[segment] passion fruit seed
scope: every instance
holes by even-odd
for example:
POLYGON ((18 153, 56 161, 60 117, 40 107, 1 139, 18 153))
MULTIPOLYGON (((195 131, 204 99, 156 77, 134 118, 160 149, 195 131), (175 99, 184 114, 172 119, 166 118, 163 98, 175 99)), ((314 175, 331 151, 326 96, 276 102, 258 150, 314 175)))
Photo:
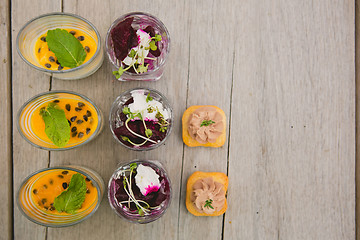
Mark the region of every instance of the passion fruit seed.
POLYGON ((44 204, 48 201, 46 200, 48 199, 44 198, 41 200, 42 204, 44 204))
POLYGON ((64 171, 62 171, 63 176, 64 175, 67 175, 68 173, 68 171, 66 170, 64 171))
POLYGON ((50 56, 49 59, 50 62, 55 62, 55 58, 52 56, 50 56))
POLYGON ((46 37, 41 37, 41 39, 40 37, 41 41, 46 42, 46 37))
POLYGON ((42 186, 46 189, 47 189, 47 185, 45 184, 42 186))
POLYGON ((80 36, 76 38, 80 41, 82 41, 86 38, 84 36, 80 36))
POLYGON ((40 53, 41 49, 40 47, 38 50, 38 53, 40 53))
POLYGON ((53 180, 51 178, 49 181, 50 185, 54 184, 53 183, 53 180))
POLYGON ((44 206, 44 209, 47 210, 50 208, 48 206, 44 206))
POLYGON ((79 125, 83 123, 83 120, 77 120, 77 124, 79 124, 79 125))
POLYGON ((75 111, 79 112, 80 110, 81 112, 82 108, 76 107, 75 106, 75 111))
POLYGON ((57 99, 52 102, 56 103, 59 103, 61 101, 57 99))
POLYGON ((59 174, 58 177, 62 179, 64 178, 64 176, 59 174))
POLYGON ((51 68, 51 64, 47 63, 46 62, 45 67, 50 68, 51 68))
POLYGON ((37 192, 37 189, 34 189, 33 192, 35 194, 37 194, 38 190, 37 192))
POLYGON ((90 179, 87 177, 84 179, 88 182, 90 182, 90 179))
POLYGON ((84 135, 85 134, 81 132, 78 134, 78 138, 82 138, 84 135))
POLYGON ((72 129, 71 127, 71 132, 76 132, 77 131, 77 127, 75 125, 72 129))
POLYGON ((87 115, 83 115, 83 118, 87 123, 88 119, 87 115))
POLYGON ((56 64, 60 65, 60 64, 58 60, 56 60, 56 64))
POLYGON ((65 182, 64 183, 63 181, 62 186, 65 190, 68 186, 69 185, 65 182))
POLYGON ((90 128, 86 128, 86 134, 89 134, 91 130, 90 128))
POLYGON ((63 68, 60 64, 58 67, 58 70, 62 70, 63 68))
POLYGON ((90 194, 90 190, 88 188, 86 192, 88 194, 90 194))
POLYGON ((54 205, 53 207, 52 205, 49 209, 50 211, 54 211, 55 209, 54 205))
POLYGON ((69 33, 73 35, 77 34, 76 33, 75 31, 70 31, 69 33))
POLYGON ((80 107, 80 108, 85 106, 85 104, 81 102, 78 102, 78 107, 80 107))
POLYGON ((77 116, 74 116, 70 118, 70 121, 73 122, 76 120, 77 116))
POLYGON ((65 107, 67 111, 70 111, 71 109, 71 105, 70 104, 66 104, 65 107))
POLYGON ((72 137, 76 137, 77 136, 77 132, 73 132, 72 135, 72 137))
POLYGON ((88 109, 86 113, 87 117, 90 117, 92 115, 90 111, 88 109))
POLYGON ((86 47, 84 48, 86 52, 90 53, 88 52, 90 52, 90 48, 88 46, 84 46, 86 47))
POLYGON ((68 119, 69 126, 71 126, 71 123, 68 119))

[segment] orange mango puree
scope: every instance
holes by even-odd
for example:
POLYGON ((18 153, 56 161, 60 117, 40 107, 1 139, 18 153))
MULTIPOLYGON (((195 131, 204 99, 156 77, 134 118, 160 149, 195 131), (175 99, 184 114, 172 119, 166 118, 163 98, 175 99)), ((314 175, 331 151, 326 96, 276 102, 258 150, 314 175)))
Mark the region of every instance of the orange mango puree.
MULTIPOLYGON (((49 50, 47 42, 41 39, 46 39, 46 33, 38 38, 35 44, 35 55, 40 65, 49 70, 66 70, 71 68, 59 66, 57 59, 52 51, 49 50)), ((84 48, 87 55, 83 63, 87 62, 95 54, 97 47, 95 40, 89 35, 82 31, 77 29, 64 29, 73 33, 75 32, 74 37, 82 39, 80 42, 84 48)))
MULTIPOLYGON (((98 118, 97 113, 94 107, 88 102, 83 100, 81 101, 73 99, 58 99, 54 101, 59 107, 64 110, 66 117, 71 124, 70 127, 71 130, 70 135, 70 139, 67 145, 74 145, 79 144, 89 138, 95 131, 98 125, 98 118), (67 107, 71 106, 70 107, 70 111, 68 111, 67 107)), ((30 121, 33 132, 41 139, 45 141, 50 143, 52 142, 48 137, 45 132, 45 124, 40 113, 41 108, 47 107, 49 102, 46 102, 38 107, 34 112, 31 117, 30 121)))
MULTIPOLYGON (((38 178, 34 183, 31 189, 31 196, 36 206, 40 209, 45 211, 49 211, 54 214, 59 215, 68 215, 68 213, 62 212, 58 212, 53 206, 54 201, 56 197, 60 195, 64 190, 65 183, 67 188, 70 182, 72 176, 78 172, 69 170, 59 169, 54 169, 46 172, 42 172, 37 174, 32 177, 34 178, 38 178)), ((85 200, 82 205, 80 209, 77 210, 77 213, 88 209, 89 207, 94 208, 96 204, 94 204, 97 200, 98 193, 96 188, 93 184, 92 181, 84 176, 86 184, 87 190, 85 200)))

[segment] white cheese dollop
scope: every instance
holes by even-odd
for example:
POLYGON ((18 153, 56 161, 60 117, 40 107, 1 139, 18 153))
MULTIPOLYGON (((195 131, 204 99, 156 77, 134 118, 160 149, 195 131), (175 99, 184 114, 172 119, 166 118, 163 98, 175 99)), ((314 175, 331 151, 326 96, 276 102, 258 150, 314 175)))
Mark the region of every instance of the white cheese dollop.
POLYGON ((150 193, 158 191, 160 187, 159 176, 155 171, 155 170, 150 167, 141 164, 136 168, 137 173, 135 177, 135 182, 138 187, 143 195, 145 196, 150 193))
MULTIPOLYGON (((132 48, 129 53, 130 55, 131 50, 134 50, 139 53, 137 54, 140 56, 147 57, 149 53, 149 49, 150 45, 149 44, 151 40, 151 38, 149 34, 144 31, 140 29, 136 31, 136 33, 138 37, 138 46, 132 48)), ((127 57, 122 62, 129 66, 137 62, 138 64, 142 64, 142 63, 139 57, 139 59, 134 59, 130 57, 127 54, 127 57)))
POLYGON ((156 116, 158 110, 163 116, 165 120, 166 120, 170 118, 170 113, 165 109, 164 109, 162 104, 158 101, 154 99, 150 101, 146 102, 147 95, 144 95, 144 93, 140 91, 141 92, 132 92, 131 95, 133 98, 134 102, 128 105, 129 108, 131 112, 135 114, 137 113, 141 113, 142 117, 145 121, 148 120, 152 120, 157 121, 156 116), (154 109, 154 111, 150 113, 148 110, 150 108, 154 109))

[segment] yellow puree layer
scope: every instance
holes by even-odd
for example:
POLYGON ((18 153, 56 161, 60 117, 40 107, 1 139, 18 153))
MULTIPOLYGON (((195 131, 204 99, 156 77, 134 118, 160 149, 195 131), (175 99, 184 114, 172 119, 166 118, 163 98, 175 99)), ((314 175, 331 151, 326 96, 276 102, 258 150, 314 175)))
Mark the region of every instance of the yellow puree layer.
MULTIPOLYGON (((58 169, 60 170, 51 171, 40 178, 33 184, 31 191, 31 195, 34 202, 39 209, 50 212, 57 215, 68 215, 68 213, 59 212, 50 204, 53 204, 55 198, 59 195, 65 190, 62 185, 65 181, 69 185, 72 175, 76 174, 77 172, 69 170, 58 169)), ((91 181, 85 179, 87 190, 85 200, 82 205, 80 209, 77 210, 78 213, 90 207, 97 199, 97 189, 93 186, 91 181)), ((33 178, 37 178, 44 173, 40 173, 33 176, 33 178)), ((85 176, 82 177, 86 178, 85 176)))
MULTIPOLYGON (((60 108, 64 110, 66 118, 71 122, 70 129, 73 129, 73 127, 76 127, 76 131, 70 132, 70 139, 67 145, 73 144, 80 143, 84 141, 92 135, 96 129, 98 123, 98 119, 97 114, 95 110, 89 102, 83 101, 80 102, 86 105, 81 107, 82 111, 76 111, 75 109, 78 105, 79 101, 74 99, 58 99, 59 101, 57 104, 60 108), (87 121, 84 120, 84 115, 86 115, 89 110, 91 114, 87 121), (70 111, 66 110, 65 105, 70 103, 70 111), (76 115, 76 119, 73 123, 70 119, 76 115), (90 128, 90 132, 87 134, 86 128, 90 128), (83 132, 83 136, 79 137, 79 132, 83 132), (82 123, 78 124, 77 121, 82 119, 82 123)), ((45 124, 40 113, 41 108, 48 106, 48 102, 39 106, 34 112, 31 117, 30 124, 31 122, 31 127, 35 135, 41 139, 48 142, 52 142, 48 137, 45 132, 45 124)))
MULTIPOLYGON (((58 70, 59 64, 56 63, 57 58, 56 58, 54 53, 53 52, 49 50, 47 42, 42 41, 41 39, 42 37, 46 37, 46 33, 39 37, 35 44, 35 55, 40 65, 49 70, 58 70), (51 62, 48 58, 53 57, 55 61, 51 62), (45 64, 50 64, 51 66, 50 68, 46 67, 45 64)), ((87 47, 90 49, 89 52, 85 50, 87 54, 85 59, 83 63, 87 62, 95 54, 97 47, 95 40, 90 36, 82 31, 77 29, 63 29, 68 31, 68 32, 72 31, 76 31, 75 32, 74 36, 77 38, 83 35, 84 39, 84 40, 80 42, 84 48, 87 47)), ((66 70, 71 68, 66 67, 62 67, 64 68, 60 70, 66 70)))

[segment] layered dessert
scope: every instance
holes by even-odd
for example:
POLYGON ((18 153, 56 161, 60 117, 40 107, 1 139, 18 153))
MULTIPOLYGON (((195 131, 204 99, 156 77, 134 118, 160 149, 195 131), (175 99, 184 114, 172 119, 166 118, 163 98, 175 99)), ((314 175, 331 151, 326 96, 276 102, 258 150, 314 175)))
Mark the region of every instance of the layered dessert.
POLYGON ((226 194, 228 186, 228 180, 227 176, 223 173, 217 172, 203 172, 197 171, 192 174, 188 179, 187 183, 186 206, 189 212, 196 216, 217 216, 221 215, 226 212, 227 207, 226 194))
POLYGON ((72 80, 84 78, 94 73, 102 65, 104 53, 101 44, 101 37, 94 25, 82 17, 68 13, 49 13, 35 18, 26 23, 20 30, 16 40, 17 49, 20 56, 25 62, 35 69, 60 79, 72 80))
POLYGON ((108 195, 110 204, 117 214, 129 221, 139 223, 147 223, 155 220, 164 214, 170 203, 171 197, 171 188, 170 181, 164 169, 158 163, 151 161, 134 161, 121 167, 115 171, 109 182, 109 190, 108 195))
POLYGON ((101 113, 96 106, 87 99, 74 93, 58 92, 49 92, 37 97, 23 106, 19 113, 19 132, 29 141, 39 147, 51 150, 60 149, 69 149, 89 141, 99 134, 102 126, 101 113))
POLYGON ((163 143, 170 132, 171 127, 171 109, 168 105, 167 101, 157 92, 153 90, 141 89, 135 89, 125 93, 116 100, 113 105, 110 116, 110 124, 114 137, 123 145, 134 150, 146 150, 151 149, 163 143))
POLYGON ((107 52, 110 60, 117 69, 112 73, 118 80, 157 80, 162 74, 163 68, 169 49, 169 36, 167 30, 162 22, 155 17, 144 13, 130 13, 116 20, 109 29, 107 37, 107 52), (141 77, 138 75, 144 75, 141 77))
POLYGON ((208 147, 220 147, 224 145, 226 138, 226 117, 223 111, 219 108, 215 106, 209 105, 201 106, 192 106, 187 109, 183 114, 182 123, 183 128, 182 132, 183 140, 185 144, 191 147, 201 146, 208 147))
POLYGON ((72 225, 85 219, 94 213, 98 207, 101 201, 104 189, 104 185, 100 176, 92 170, 81 167, 74 166, 72 167, 61 167, 49 168, 41 170, 32 174, 24 181, 19 189, 17 197, 17 202, 20 210, 27 218, 34 222, 45 226, 54 227, 60 227, 72 225))

